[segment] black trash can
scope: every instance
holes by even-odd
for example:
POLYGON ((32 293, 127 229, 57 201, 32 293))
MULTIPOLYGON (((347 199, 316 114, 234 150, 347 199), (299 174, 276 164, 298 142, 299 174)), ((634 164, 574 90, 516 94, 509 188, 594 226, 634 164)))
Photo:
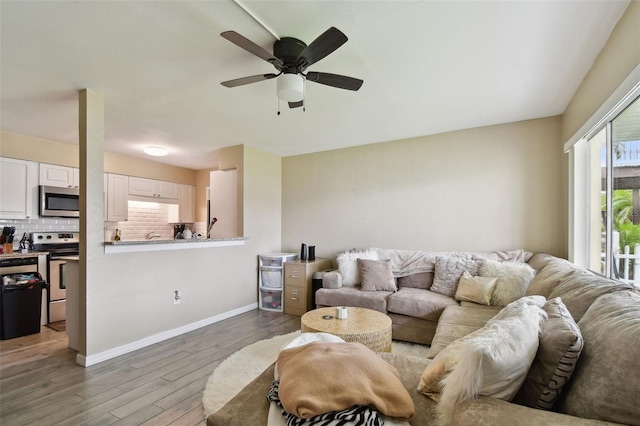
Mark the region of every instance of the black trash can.
POLYGON ((312 275, 312 296, 313 306, 315 310, 317 307, 315 297, 316 291, 321 288, 322 288, 322 284, 323 276, 324 274, 333 270, 334 269, 329 269, 325 270, 316 272, 312 275))
POLYGON ((41 278, 40 274, 36 272, 30 272, 28 273, 3 275, 0 296, 0 339, 5 340, 37 333, 40 332, 42 297, 42 290, 46 284, 41 278))

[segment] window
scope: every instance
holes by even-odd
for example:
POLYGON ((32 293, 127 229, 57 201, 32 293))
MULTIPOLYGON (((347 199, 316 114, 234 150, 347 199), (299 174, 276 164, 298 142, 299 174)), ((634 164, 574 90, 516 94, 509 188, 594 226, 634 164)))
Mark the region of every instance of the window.
POLYGON ((586 266, 590 269, 606 276, 632 282, 640 283, 640 98, 635 98, 627 107, 614 116, 609 117, 583 139, 586 144, 587 180, 586 196, 587 202, 586 227, 586 266))

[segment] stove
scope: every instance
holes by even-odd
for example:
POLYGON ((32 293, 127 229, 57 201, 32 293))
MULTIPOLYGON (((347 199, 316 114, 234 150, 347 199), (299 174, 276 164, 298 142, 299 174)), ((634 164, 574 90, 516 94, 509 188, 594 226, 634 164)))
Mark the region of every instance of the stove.
POLYGON ((34 251, 46 251, 50 253, 51 260, 65 256, 77 256, 79 253, 79 232, 33 232, 31 235, 31 239, 34 251))
POLYGON ((49 321, 54 322, 61 321, 66 319, 66 274, 67 260, 63 259, 66 257, 79 255, 79 232, 70 232, 60 231, 58 232, 35 232, 31 233, 32 246, 35 251, 44 251, 49 252, 47 269, 48 273, 50 289, 49 294, 49 321))

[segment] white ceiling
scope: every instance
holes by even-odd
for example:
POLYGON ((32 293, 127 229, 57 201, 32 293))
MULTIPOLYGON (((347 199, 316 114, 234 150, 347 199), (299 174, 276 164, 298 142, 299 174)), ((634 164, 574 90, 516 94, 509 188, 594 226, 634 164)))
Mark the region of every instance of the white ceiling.
POLYGON ((333 25, 348 35, 349 42, 308 69, 362 78, 365 83, 357 93, 313 83, 307 84, 306 113, 301 108, 290 110, 283 101, 278 117, 275 79, 230 89, 219 85, 221 81, 274 71, 272 66, 219 36, 222 31, 234 30, 271 52, 274 37, 232 1, 1 1, 1 129, 62 142, 77 143, 77 90, 87 88, 105 95, 105 150, 141 157, 144 145, 162 145, 171 153, 158 161, 195 169, 215 167, 215 149, 244 143, 281 157, 562 114, 628 4, 629 0, 547 1, 239 1, 278 36, 295 36, 308 44, 333 25))

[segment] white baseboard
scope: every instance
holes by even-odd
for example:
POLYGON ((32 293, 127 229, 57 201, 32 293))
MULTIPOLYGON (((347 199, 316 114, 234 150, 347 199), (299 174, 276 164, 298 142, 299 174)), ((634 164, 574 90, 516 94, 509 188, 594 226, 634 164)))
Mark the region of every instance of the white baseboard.
POLYGON ((84 367, 88 367, 116 357, 157 343, 218 322, 241 314, 253 310, 257 309, 258 305, 256 302, 251 304, 238 308, 189 324, 173 329, 169 330, 120 346, 95 354, 89 356, 85 356, 80 354, 76 355, 76 363, 84 367))

